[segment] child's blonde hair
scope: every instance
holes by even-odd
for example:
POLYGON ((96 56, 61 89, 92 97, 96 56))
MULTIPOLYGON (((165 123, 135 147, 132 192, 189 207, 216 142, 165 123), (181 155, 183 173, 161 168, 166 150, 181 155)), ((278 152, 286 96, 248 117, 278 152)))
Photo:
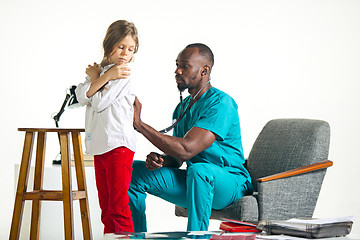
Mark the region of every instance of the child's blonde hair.
POLYGON ((119 20, 114 22, 108 27, 103 43, 104 55, 104 56, 103 60, 101 64, 103 67, 108 62, 107 60, 113 51, 117 43, 127 36, 127 35, 131 35, 135 42, 135 47, 134 52, 135 54, 138 50, 139 45, 138 34, 137 30, 134 24, 125 20, 119 20))

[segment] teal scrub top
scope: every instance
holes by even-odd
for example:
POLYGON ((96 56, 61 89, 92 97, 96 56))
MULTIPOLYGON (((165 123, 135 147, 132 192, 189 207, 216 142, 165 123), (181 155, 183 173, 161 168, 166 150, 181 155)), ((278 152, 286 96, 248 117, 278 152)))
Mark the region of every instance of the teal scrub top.
MULTIPOLYGON (((202 128, 213 132, 217 137, 215 141, 211 146, 187 161, 187 167, 194 163, 203 162, 214 164, 227 169, 230 172, 237 173, 245 176, 250 182, 251 180, 250 175, 243 165, 245 161, 243 151, 239 118, 238 111, 238 107, 234 99, 227 94, 213 87, 212 87, 203 94, 193 105, 183 118, 176 126, 173 132, 173 136, 183 138, 185 135, 191 128, 196 127, 202 128)), ((177 119, 180 113, 180 102, 173 113, 173 119, 177 119)), ((190 95, 183 100, 184 108, 185 110, 190 101, 190 95)))

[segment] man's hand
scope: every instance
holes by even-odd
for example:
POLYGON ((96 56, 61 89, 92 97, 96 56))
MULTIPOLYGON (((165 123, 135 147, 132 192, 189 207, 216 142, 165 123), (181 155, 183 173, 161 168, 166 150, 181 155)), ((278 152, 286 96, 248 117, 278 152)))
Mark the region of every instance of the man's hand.
POLYGON ((89 76, 92 82, 96 80, 99 76, 101 72, 100 66, 95 62, 94 62, 93 66, 92 64, 91 66, 90 63, 86 69, 85 73, 89 76))
POLYGON ((146 162, 145 164, 148 169, 151 170, 157 169, 163 167, 164 160, 159 153, 152 152, 151 153, 147 155, 146 162))

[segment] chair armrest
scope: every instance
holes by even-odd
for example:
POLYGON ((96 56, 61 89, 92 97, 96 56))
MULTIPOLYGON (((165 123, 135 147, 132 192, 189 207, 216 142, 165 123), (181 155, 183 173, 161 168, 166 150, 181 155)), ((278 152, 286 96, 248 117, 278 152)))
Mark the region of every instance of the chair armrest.
POLYGON ((291 170, 276 174, 260 178, 259 178, 255 181, 260 182, 265 182, 273 180, 297 175, 305 173, 322 169, 329 167, 333 165, 333 162, 329 160, 323 160, 323 161, 316 163, 297 168, 291 170))

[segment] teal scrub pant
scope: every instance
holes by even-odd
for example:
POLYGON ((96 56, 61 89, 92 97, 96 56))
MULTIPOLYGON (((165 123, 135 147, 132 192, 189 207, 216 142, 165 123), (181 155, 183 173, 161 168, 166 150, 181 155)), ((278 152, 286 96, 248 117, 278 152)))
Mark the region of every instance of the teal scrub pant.
POLYGON ((230 173, 219 166, 207 163, 195 163, 191 165, 186 169, 163 167, 152 171, 147 169, 144 161, 134 161, 133 168, 132 179, 129 190, 129 203, 132 214, 135 232, 147 232, 145 209, 146 209, 145 200, 147 193, 154 195, 179 206, 187 208, 188 220, 187 231, 207 231, 212 208, 218 210, 224 208, 245 195, 251 194, 253 190, 251 185, 243 175, 230 173))

